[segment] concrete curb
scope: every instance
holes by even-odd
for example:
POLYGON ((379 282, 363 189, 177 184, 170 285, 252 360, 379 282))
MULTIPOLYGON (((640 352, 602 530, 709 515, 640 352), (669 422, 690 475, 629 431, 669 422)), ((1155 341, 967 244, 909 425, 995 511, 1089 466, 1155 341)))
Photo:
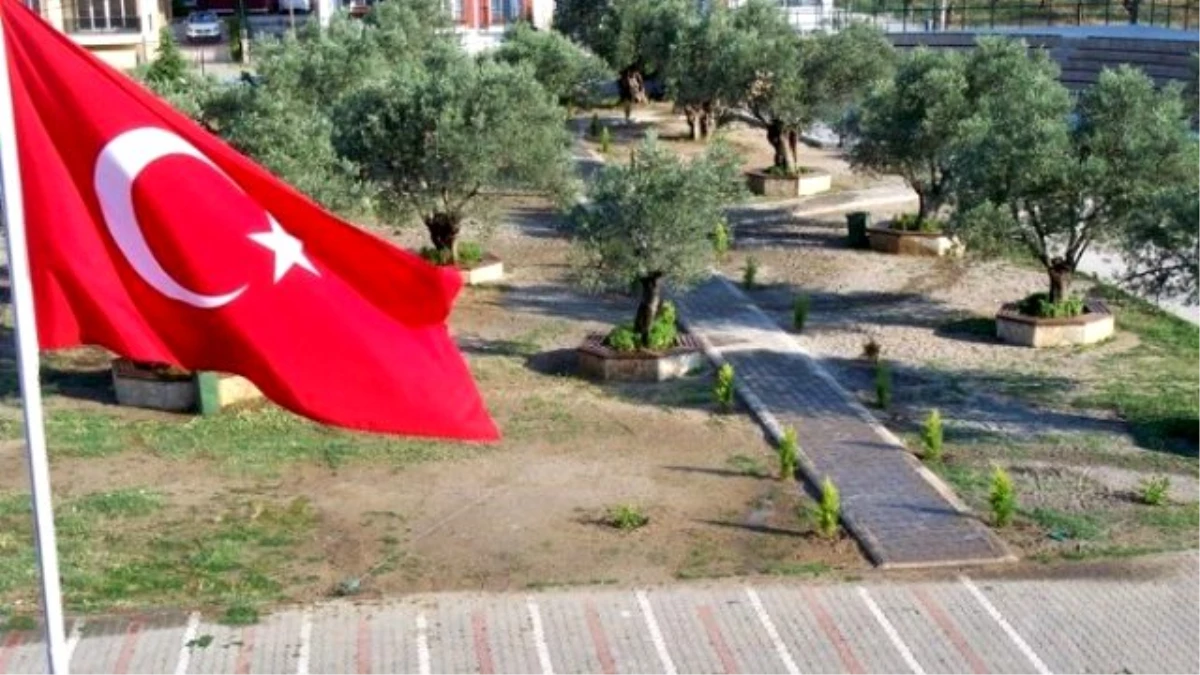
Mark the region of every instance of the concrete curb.
MULTIPOLYGON (((895 447, 923 479, 962 516, 979 518, 940 478, 917 460, 891 431, 884 426, 823 367, 817 359, 789 333, 789 338, 817 375, 842 397, 860 419, 874 430, 884 442, 895 447)), ((1005 554, 997 558, 937 561, 929 563, 883 563, 878 542, 849 516, 843 514, 842 520, 846 527, 859 541, 875 565, 881 569, 897 569, 991 564, 1018 560, 1009 547, 988 528, 988 537, 1005 554)), ((778 421, 757 396, 740 380, 735 377, 735 390, 777 445, 781 441, 783 431, 778 421)), ((776 323, 739 289, 721 274, 713 274, 713 279, 723 284, 736 295, 748 310, 758 314, 772 326, 776 323)), ((706 337, 694 331, 681 312, 679 322, 697 338, 705 354, 718 367, 727 362, 706 337)), ((801 446, 798 453, 800 469, 811 486, 818 490, 822 479, 801 446)))

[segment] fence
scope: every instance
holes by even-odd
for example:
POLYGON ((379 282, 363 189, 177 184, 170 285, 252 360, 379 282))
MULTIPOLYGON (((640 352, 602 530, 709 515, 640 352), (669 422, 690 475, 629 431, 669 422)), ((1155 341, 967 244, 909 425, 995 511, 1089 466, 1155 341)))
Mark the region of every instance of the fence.
POLYGON ((824 12, 823 24, 835 28, 856 21, 867 21, 889 32, 898 32, 1007 27, 1117 26, 1136 25, 1185 30, 1194 30, 1200 27, 1200 0, 866 0, 844 0, 831 12, 824 12))

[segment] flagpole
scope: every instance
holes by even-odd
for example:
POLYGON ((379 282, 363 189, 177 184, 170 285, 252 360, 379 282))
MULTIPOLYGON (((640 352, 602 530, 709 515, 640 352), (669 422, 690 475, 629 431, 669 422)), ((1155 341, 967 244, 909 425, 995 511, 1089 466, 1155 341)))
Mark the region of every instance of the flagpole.
POLYGON ((3 189, 3 216, 7 237, 8 261, 19 379, 23 405, 26 448, 30 479, 36 550, 40 573, 44 624, 49 673, 69 674, 57 553, 39 377, 38 341, 25 231, 25 220, 10 76, 4 26, 0 23, 0 183, 3 189))

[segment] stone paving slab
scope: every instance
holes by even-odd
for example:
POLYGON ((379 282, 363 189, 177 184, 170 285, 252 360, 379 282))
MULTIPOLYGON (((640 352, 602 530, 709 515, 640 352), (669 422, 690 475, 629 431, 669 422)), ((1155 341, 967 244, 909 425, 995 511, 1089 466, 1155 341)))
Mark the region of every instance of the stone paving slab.
MULTIPOLYGON (((762 673, 865 672, 920 673, 967 672, 1200 672, 1200 554, 1192 552, 1156 558, 1120 573, 1048 580, 954 577, 909 582, 791 583, 784 579, 691 583, 655 588, 582 588, 524 593, 419 595, 380 602, 333 602, 278 611, 252 626, 224 627, 193 614, 70 618, 73 672, 144 673, 437 673, 762 673)), ((0 632, 0 673, 44 672, 45 663, 38 632, 0 632)))
POLYGON ((1004 562, 1014 559, 1002 542, 977 517, 967 511, 948 488, 924 467, 796 342, 729 281, 718 275, 676 299, 681 322, 704 343, 711 359, 734 366, 738 393, 777 441, 786 427, 796 428, 802 456, 800 468, 811 485, 816 486, 828 475, 840 490, 844 524, 862 544, 872 560, 881 567, 905 567, 1004 562))

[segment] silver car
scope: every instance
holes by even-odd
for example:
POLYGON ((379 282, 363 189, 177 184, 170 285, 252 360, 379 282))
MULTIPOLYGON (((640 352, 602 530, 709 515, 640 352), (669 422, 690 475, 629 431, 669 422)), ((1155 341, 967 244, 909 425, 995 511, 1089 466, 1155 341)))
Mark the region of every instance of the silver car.
POLYGON ((194 12, 187 17, 185 32, 186 37, 189 42, 211 41, 219 41, 222 36, 222 25, 218 16, 214 12, 203 11, 194 12))

